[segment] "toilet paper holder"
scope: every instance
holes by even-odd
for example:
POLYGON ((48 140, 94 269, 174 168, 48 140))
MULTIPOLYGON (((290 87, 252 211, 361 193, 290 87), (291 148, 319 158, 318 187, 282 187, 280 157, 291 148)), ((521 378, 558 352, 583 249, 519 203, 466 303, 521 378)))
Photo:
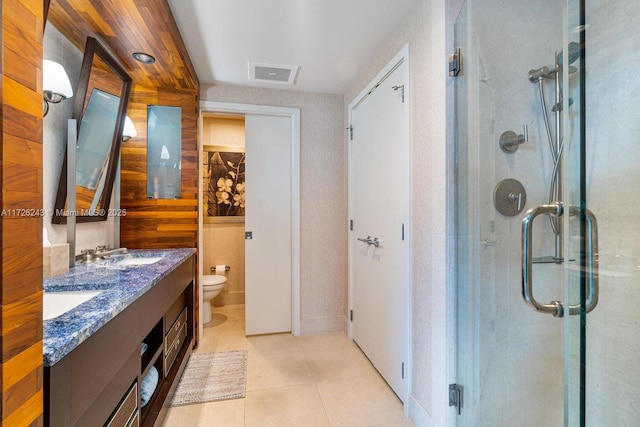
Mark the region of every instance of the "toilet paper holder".
MULTIPOLYGON (((210 269, 211 272, 214 273, 215 273, 216 268, 214 267, 216 266, 211 266, 210 269)), ((225 270, 226 272, 230 271, 230 266, 226 265, 228 266, 225 266, 225 270)))

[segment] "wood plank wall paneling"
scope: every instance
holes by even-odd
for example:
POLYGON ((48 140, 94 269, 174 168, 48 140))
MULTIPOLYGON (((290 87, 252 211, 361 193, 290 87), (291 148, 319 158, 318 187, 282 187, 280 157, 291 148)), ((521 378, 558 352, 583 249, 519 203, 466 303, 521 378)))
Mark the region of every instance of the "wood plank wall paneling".
MULTIPOLYGON (((198 247, 198 143, 197 139, 198 125, 198 90, 183 90, 152 88, 134 85, 131 95, 127 114, 132 120, 137 130, 137 137, 123 143, 121 153, 121 208, 126 209, 126 216, 120 217, 121 245, 128 248, 155 248, 198 247), (174 106, 182 108, 182 160, 181 199, 147 199, 147 109, 148 105, 174 106)), ((198 313, 198 297, 194 312, 198 313)), ((194 336, 198 336, 197 328, 194 336)))
MULTIPOLYGON (((130 15, 124 15, 110 2, 88 2, 84 0, 59 0, 62 4, 82 6, 71 20, 68 15, 55 23, 60 31, 67 29, 78 36, 79 47, 83 46, 87 35, 110 41, 126 69, 135 68, 134 79, 140 85, 133 91, 129 114, 137 127, 139 136, 123 146, 122 207, 127 209, 128 215, 122 218, 122 245, 135 248, 197 247, 197 185, 198 165, 197 161, 198 81, 172 17, 166 0, 125 0, 117 4, 129 10, 130 15), (146 110, 147 104, 179 106, 183 109, 182 197, 177 200, 146 200, 146 110), (146 69, 122 54, 122 43, 128 47, 137 47, 137 42, 155 40, 157 51, 150 51, 164 62, 146 69), (144 32, 155 26, 165 26, 168 35, 160 39, 144 32), (152 24, 141 26, 136 24, 139 15, 152 24), (100 35, 101 30, 110 26, 117 31, 100 35), (91 27, 95 17, 102 24, 96 28, 91 27), (96 8, 107 8, 96 14, 96 8)), ((1 399, 0 422, 2 426, 43 426, 42 315, 42 218, 36 215, 42 207, 42 68, 43 0, 6 0, 0 3, 2 55, 0 61, 2 76, 0 83, 1 117, 0 181, 2 188, 0 207, 6 214, 0 217, 0 239, 2 243, 0 254, 0 386, 1 399)))
POLYGON ((3 426, 43 425, 42 322, 42 218, 37 215, 42 207, 42 66, 43 0, 6 0, 0 3, 2 27, 1 94, 2 98, 0 180, 2 186, 0 228, 2 247, 0 254, 1 303, 0 307, 1 359, 1 422, 3 426))
POLYGON ((87 36, 95 37, 113 52, 118 61, 125 67, 135 83, 148 87, 169 87, 177 89, 198 89, 199 83, 195 71, 172 14, 167 0, 133 0, 103 1, 73 0, 51 0, 48 21, 69 38, 82 51, 87 36), (140 51, 150 54, 156 58, 155 64, 142 64, 134 60, 130 54, 140 51))
POLYGON ((128 114, 134 123, 138 136, 124 143, 122 148, 121 207, 127 210, 127 215, 121 219, 121 244, 126 247, 137 248, 182 247, 197 247, 198 167, 197 161, 198 149, 197 142, 198 104, 196 91, 181 91, 145 88, 141 86, 134 86, 129 105, 128 114), (182 108, 182 164, 181 199, 147 199, 147 139, 147 105, 177 106, 182 108))

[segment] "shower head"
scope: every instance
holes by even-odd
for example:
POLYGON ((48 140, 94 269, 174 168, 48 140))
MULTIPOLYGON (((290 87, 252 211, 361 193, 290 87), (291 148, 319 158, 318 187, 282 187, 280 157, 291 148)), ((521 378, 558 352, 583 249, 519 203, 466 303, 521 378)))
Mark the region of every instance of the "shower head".
MULTIPOLYGON (((530 70, 528 74, 528 78, 531 83, 537 83, 545 79, 551 78, 552 79, 556 78, 557 73, 561 72, 563 61, 563 50, 561 49, 556 51, 555 60, 555 66, 552 70, 545 66, 535 69, 530 70)), ((570 42, 568 45, 568 56, 569 64, 573 63, 581 57, 582 50, 580 44, 576 42, 570 42)), ((576 67, 569 66, 569 73, 573 73, 577 71, 576 67)))
MULTIPOLYGON (((573 63, 580 58, 582 49, 579 43, 575 42, 570 42, 568 45, 568 56, 569 64, 573 63)), ((563 64, 563 51, 562 49, 556 52, 556 64, 561 65, 563 64)))

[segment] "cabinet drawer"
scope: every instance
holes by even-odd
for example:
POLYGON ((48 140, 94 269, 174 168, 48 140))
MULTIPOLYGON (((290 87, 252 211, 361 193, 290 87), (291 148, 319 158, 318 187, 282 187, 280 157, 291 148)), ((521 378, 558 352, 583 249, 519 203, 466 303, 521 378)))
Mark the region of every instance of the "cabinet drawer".
POLYGON ((140 415, 138 410, 127 425, 127 427, 139 427, 140 425, 140 415))
POLYGON ((138 405, 138 393, 137 380, 129 390, 114 412, 112 416, 105 426, 110 427, 127 427, 133 425, 131 422, 134 418, 134 414, 137 413, 138 405))
MULTIPOLYGON (((183 323, 182 329, 178 333, 178 334, 174 340, 170 345, 167 345, 168 341, 165 341, 165 358, 164 369, 165 377, 167 377, 169 372, 176 357, 186 337, 187 331, 187 325, 183 323)), ((168 335, 164 338, 168 338, 169 334, 168 335)))
POLYGON ((172 304, 170 308, 166 312, 164 316, 165 320, 165 334, 169 332, 171 326, 180 315, 185 307, 187 306, 187 296, 184 291, 172 304))
POLYGON ((182 311, 169 330, 167 330, 165 338, 165 354, 169 353, 167 352, 167 346, 172 344, 175 339, 180 332, 182 328, 186 323, 187 315, 187 308, 185 307, 182 311))

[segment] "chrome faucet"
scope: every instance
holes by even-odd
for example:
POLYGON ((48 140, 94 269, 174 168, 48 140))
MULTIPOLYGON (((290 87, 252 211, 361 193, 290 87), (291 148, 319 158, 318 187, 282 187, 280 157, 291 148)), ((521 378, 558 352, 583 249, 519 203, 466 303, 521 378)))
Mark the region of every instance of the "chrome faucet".
POLYGON ((128 252, 127 248, 121 248, 109 249, 105 246, 98 246, 95 251, 94 256, 97 256, 101 257, 119 254, 124 254, 128 253, 128 252))
POLYGON ((103 259, 112 255, 123 254, 129 253, 128 252, 127 248, 108 249, 107 246, 101 245, 103 246, 97 246, 95 250, 93 249, 87 249, 81 250, 81 254, 75 258, 82 261, 80 262, 87 263, 93 262, 97 259, 103 259))

